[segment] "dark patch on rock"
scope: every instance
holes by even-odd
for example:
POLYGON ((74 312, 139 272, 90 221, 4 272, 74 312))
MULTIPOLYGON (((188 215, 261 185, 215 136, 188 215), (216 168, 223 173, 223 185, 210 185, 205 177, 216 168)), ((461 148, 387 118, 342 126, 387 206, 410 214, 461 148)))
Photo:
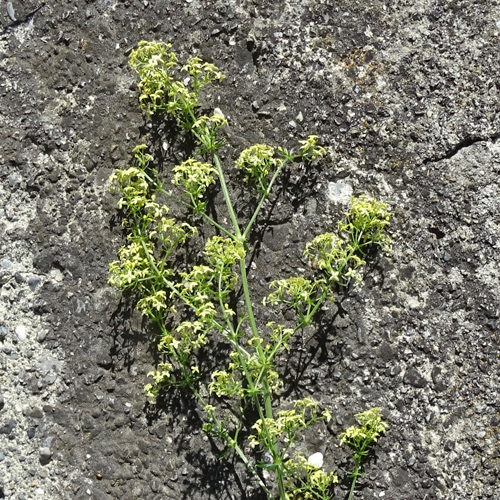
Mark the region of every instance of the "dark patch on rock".
POLYGON ((423 388, 427 385, 427 381, 420 374, 416 369, 411 368, 406 371, 403 380, 403 382, 412 386, 416 388, 423 388))

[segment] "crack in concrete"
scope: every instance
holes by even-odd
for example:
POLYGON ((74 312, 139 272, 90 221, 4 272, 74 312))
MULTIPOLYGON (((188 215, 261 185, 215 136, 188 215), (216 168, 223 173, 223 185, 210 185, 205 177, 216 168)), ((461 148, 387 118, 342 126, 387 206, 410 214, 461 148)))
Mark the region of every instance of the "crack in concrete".
POLYGON ((465 148, 469 147, 479 142, 493 142, 500 138, 500 131, 487 137, 476 136, 474 137, 467 137, 451 148, 443 155, 438 157, 424 159, 423 164, 433 163, 441 161, 445 159, 449 159, 456 155, 460 151, 465 148))

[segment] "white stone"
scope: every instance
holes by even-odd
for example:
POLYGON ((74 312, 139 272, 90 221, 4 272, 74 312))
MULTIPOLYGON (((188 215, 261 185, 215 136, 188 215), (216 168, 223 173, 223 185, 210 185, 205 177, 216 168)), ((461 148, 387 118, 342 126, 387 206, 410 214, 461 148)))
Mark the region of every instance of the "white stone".
POLYGON ((328 182, 328 199, 333 202, 337 204, 348 204, 350 201, 353 193, 353 189, 351 184, 342 179, 335 182, 328 182))
POLYGON ((19 325, 15 328, 15 332, 18 338, 21 342, 25 341, 27 337, 26 333, 26 329, 23 325, 19 325))
POLYGON ((319 452, 312 454, 308 459, 308 463, 318 468, 322 468, 323 464, 323 454, 320 452, 319 452))
POLYGON ((225 119, 225 117, 223 113, 220 109, 221 108, 216 107, 213 112, 214 116, 218 116, 222 118, 223 119, 225 119))

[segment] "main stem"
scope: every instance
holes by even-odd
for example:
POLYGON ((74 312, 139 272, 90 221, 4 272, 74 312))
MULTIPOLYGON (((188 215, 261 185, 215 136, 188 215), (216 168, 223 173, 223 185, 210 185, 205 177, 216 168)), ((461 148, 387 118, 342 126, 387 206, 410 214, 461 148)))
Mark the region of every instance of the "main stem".
POLYGON ((242 234, 230 199, 229 194, 220 162, 218 156, 213 152, 213 157, 216 168, 221 186, 229 213, 232 222, 236 237, 238 238, 242 238, 242 234))
POLYGON ((353 478, 349 495, 348 500, 352 500, 354 493, 355 487, 361 464, 361 457, 355 457, 355 469, 352 475, 354 477, 353 478))
MULTIPOLYGON (((232 203, 229 194, 220 162, 217 155, 213 153, 214 163, 218 174, 221 187, 237 239, 243 242, 250 225, 247 228, 244 235, 242 235, 232 203)), ((258 330, 255 319, 249 291, 245 259, 240 259, 240 269, 247 313, 254 338, 259 338, 258 330)), ((262 379, 262 383, 265 414, 265 418, 273 419, 272 402, 272 394, 266 373, 262 379)), ((281 463, 275 470, 280 499, 281 500, 285 499, 284 477, 281 463)), ((261 409, 261 404, 258 394, 254 396, 255 404, 259 413, 259 416, 262 421, 264 432, 266 427, 264 416, 261 409)), ((274 461, 280 457, 275 438, 272 438, 270 445, 270 451, 274 461)), ((267 362, 266 356, 259 342, 255 342, 257 354, 262 362, 267 362)), ((245 373, 247 377, 251 379, 251 374, 245 373)), ((255 220, 257 211, 252 219, 255 220)), ((259 206, 262 206, 263 199, 259 206)), ((248 464, 248 460, 244 463, 248 464)), ((267 491, 269 497, 269 492, 267 491)))

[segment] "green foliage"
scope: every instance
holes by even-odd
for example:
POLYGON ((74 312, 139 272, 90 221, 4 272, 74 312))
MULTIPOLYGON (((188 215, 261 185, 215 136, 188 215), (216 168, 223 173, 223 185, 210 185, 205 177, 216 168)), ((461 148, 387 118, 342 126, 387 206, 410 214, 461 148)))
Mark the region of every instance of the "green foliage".
POLYGON ((299 142, 300 146, 298 154, 278 146, 277 152, 273 147, 261 144, 254 145, 242 151, 238 159, 236 160, 235 165, 246 174, 244 181, 250 183, 256 188, 258 192, 264 195, 268 195, 270 191, 270 184, 271 180, 269 174, 284 164, 284 162, 296 162, 301 160, 311 162, 318 158, 326 154, 326 150, 317 144, 318 136, 311 135, 305 140, 299 142))
POLYGON ((376 407, 355 415, 359 425, 350 427, 344 432, 340 434, 341 444, 348 444, 354 450, 354 455, 355 469, 351 475, 352 483, 349 500, 352 498, 357 478, 361 475, 361 467, 362 463, 366 458, 370 450, 377 441, 381 434, 385 432, 387 425, 382 419, 380 408, 376 407))
POLYGON ((316 263, 318 269, 323 270, 328 286, 339 285, 345 286, 350 278, 360 281, 359 269, 367 263, 363 258, 369 248, 378 246, 385 250, 390 252, 390 238, 383 232, 390 219, 386 204, 362 196, 358 198, 352 197, 350 211, 346 213, 346 220, 338 223, 338 234, 328 233, 320 234, 307 244, 304 254, 316 263))
MULTIPOLYGON (((249 234, 281 171, 299 162, 311 163, 326 154, 315 135, 300 141, 296 151, 259 144, 241 152, 236 164, 259 197, 256 210, 244 228, 240 226, 217 151, 223 143, 219 130, 228 123, 217 109, 210 117, 199 112, 198 93, 203 86, 224 79, 218 68, 194 56, 179 70, 177 58, 163 42, 142 42, 130 55, 130 66, 139 74, 140 104, 147 114, 173 118, 183 134, 191 134, 197 144, 196 154, 171 169, 172 183, 180 194, 166 191, 151 166, 153 159, 143 144, 134 149, 135 160, 133 166, 118 170, 111 176, 112 189, 122 193, 118 205, 123 210, 127 241, 118 251, 119 258, 110 264, 110 283, 131 294, 139 310, 155 324, 159 332, 157 348, 163 359, 149 375, 151 381, 145 389, 152 404, 159 394, 172 387, 185 388, 194 394, 206 414, 204 430, 222 443, 227 451, 236 453, 271 499, 271 490, 257 470, 264 467, 274 478, 280 499, 330 499, 336 476, 310 464, 300 454, 290 459, 289 454, 303 430, 330 421, 331 413, 309 398, 296 401, 291 409, 281 410, 275 401, 283 386, 276 359, 289 348, 290 340, 298 330, 313 323, 318 308, 327 300, 334 300, 335 285, 345 285, 351 276, 358 278, 357 272, 369 247, 378 246, 388 249, 389 240, 384 231, 389 219, 386 205, 364 198, 353 198, 350 210, 336 232, 319 235, 306 246, 305 254, 318 263, 311 279, 300 276, 273 281, 265 306, 291 308, 297 312, 297 325, 291 328, 271 321, 265 329, 256 320, 246 271, 249 234), (207 214, 206 190, 210 186, 220 187, 225 201, 229 223, 219 223, 207 214), (212 366, 204 350, 230 345, 230 352, 222 366, 212 366), (201 219, 213 226, 217 234, 207 239, 203 248, 195 226, 201 219), (159 200, 173 199, 188 209, 180 219, 168 218, 169 208, 159 200), (259 453, 270 453, 271 464, 258 460, 259 453), (189 252, 190 259, 178 258, 181 252, 189 252), (255 455, 247 454, 247 444, 254 448, 255 455), (253 426, 247 423, 253 414, 253 426)), ((345 443, 355 436, 348 428, 345 443)))
POLYGON ((326 152, 324 148, 318 146, 318 137, 314 135, 310 135, 306 140, 299 141, 299 144, 301 144, 300 151, 298 155, 303 159, 308 161, 312 161, 319 157, 324 156, 326 152))
POLYGON ((386 204, 363 197, 358 198, 352 197, 350 210, 345 215, 345 220, 338 223, 338 233, 324 233, 317 236, 310 242, 306 244, 304 254, 310 258, 318 272, 316 279, 312 280, 301 277, 292 277, 271 282, 270 287, 273 291, 264 300, 264 304, 281 305, 293 308, 297 314, 299 327, 303 327, 311 323, 314 316, 320 305, 326 300, 334 301, 334 290, 336 286, 345 286, 351 278, 360 281, 359 271, 366 263, 363 257, 368 249, 377 246, 390 251, 390 239, 383 231, 389 220, 389 215, 386 204))
POLYGON ((380 413, 381 409, 379 408, 372 408, 356 415, 355 416, 358 421, 359 425, 348 428, 345 432, 340 435, 341 443, 350 445, 354 450, 356 455, 365 456, 370 448, 385 431, 387 427, 386 423, 382 421, 382 417, 380 413))
POLYGON ((326 284, 324 280, 319 280, 313 281, 300 277, 289 277, 291 278, 278 280, 271 282, 270 287, 275 290, 263 301, 264 305, 269 304, 275 305, 282 304, 293 308, 298 315, 300 326, 305 326, 311 322, 312 314, 316 311, 317 307, 325 298, 322 294, 326 284))
POLYGON ((295 459, 288 460, 285 464, 285 469, 287 473, 285 484, 287 489, 286 500, 331 500, 333 497, 331 493, 333 484, 338 483, 338 478, 333 472, 327 473, 320 468, 308 462, 306 458, 300 454, 296 454, 295 459))
POLYGON ((294 409, 281 411, 277 412, 277 416, 273 418, 258 419, 251 428, 256 432, 249 436, 250 445, 253 447, 259 446, 265 450, 270 448, 277 438, 284 440, 286 449, 295 441, 299 433, 313 424, 321 420, 328 422, 331 420, 331 413, 326 409, 322 412, 318 414, 318 407, 319 403, 314 401, 309 398, 306 398, 295 402, 294 409))
POLYGON ((130 67, 137 72, 140 78, 139 87, 140 92, 139 103, 148 115, 167 115, 174 119, 185 132, 191 132, 200 141, 200 153, 213 153, 224 144, 217 136, 218 129, 227 123, 224 117, 216 114, 212 116, 196 116, 196 110, 199 106, 198 97, 200 89, 211 82, 222 81, 224 75, 212 64, 206 63, 195 57, 189 60, 180 70, 190 75, 182 80, 175 80, 174 72, 178 65, 177 55, 170 51, 172 45, 161 42, 151 42, 141 41, 136 49, 131 52, 129 60, 130 67))
POLYGON ((273 147, 260 144, 256 144, 242 151, 235 163, 237 167, 247 174, 243 181, 248 182, 253 182, 256 186, 259 192, 263 194, 268 194, 269 181, 268 177, 269 173, 277 164, 279 160, 275 156, 275 151, 273 147))
POLYGON ((350 212, 346 214, 347 217, 346 222, 339 222, 339 231, 349 233, 351 241, 356 242, 359 249, 364 253, 363 248, 372 245, 376 245, 390 252, 390 238, 384 231, 390 220, 390 216, 385 203, 369 199, 367 196, 361 197, 352 199, 350 212))
POLYGON ((190 158, 180 165, 173 168, 174 176, 172 183, 178 186, 184 184, 185 191, 190 197, 191 202, 196 212, 204 212, 206 207, 206 203, 201 201, 204 193, 209 186, 215 183, 214 174, 216 175, 216 170, 208 163, 202 163, 192 158, 190 158))

